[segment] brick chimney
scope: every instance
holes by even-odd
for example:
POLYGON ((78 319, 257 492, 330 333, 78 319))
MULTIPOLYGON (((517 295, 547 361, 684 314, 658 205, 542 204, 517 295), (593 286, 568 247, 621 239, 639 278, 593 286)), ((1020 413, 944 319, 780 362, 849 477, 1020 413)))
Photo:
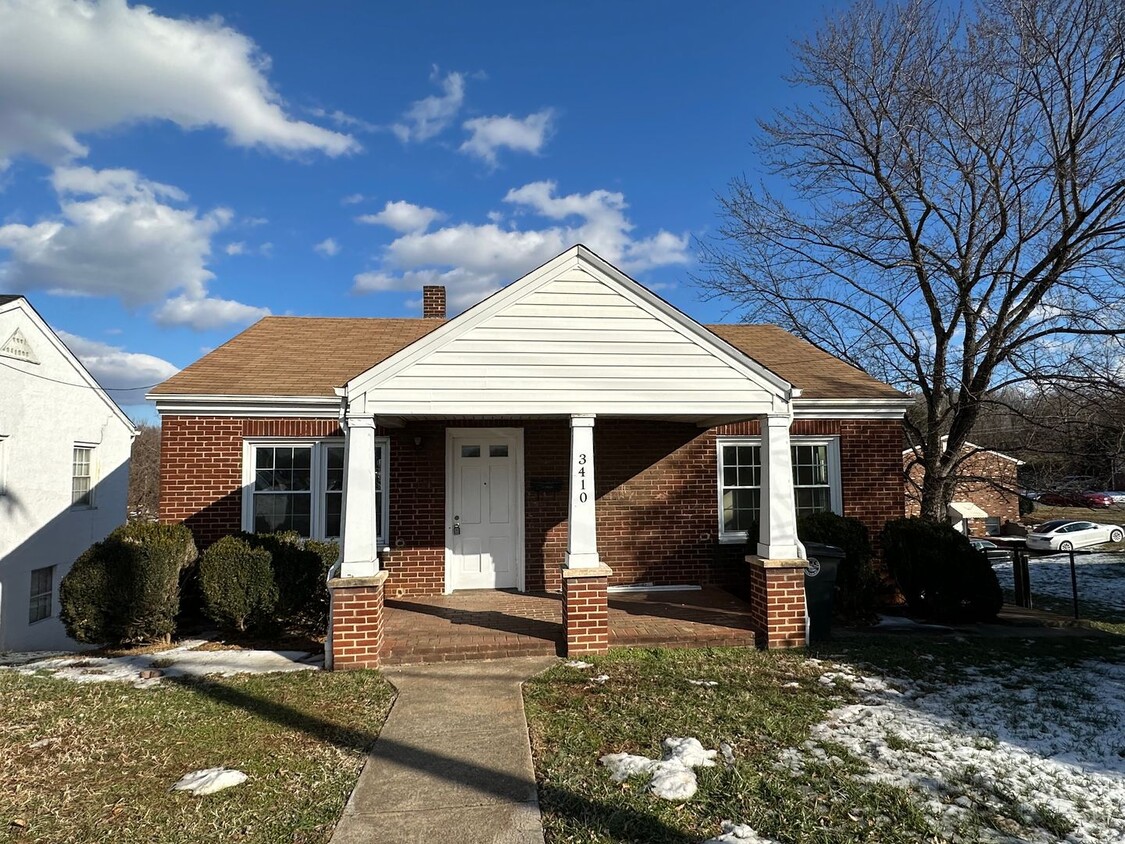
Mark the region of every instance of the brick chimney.
POLYGON ((425 285, 423 289, 423 317, 427 319, 446 319, 446 290, 444 286, 436 285, 425 285))

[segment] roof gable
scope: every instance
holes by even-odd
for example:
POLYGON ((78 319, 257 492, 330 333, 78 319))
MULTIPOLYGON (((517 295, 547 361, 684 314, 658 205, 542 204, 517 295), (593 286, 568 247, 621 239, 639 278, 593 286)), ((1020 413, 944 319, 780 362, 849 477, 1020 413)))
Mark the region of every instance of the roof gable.
MULTIPOLYGON (((3 346, 6 350, 16 335, 23 338, 23 348, 31 357, 4 353, 8 357, 27 363, 38 364, 50 348, 64 360, 75 373, 76 381, 68 385, 91 389, 132 433, 136 434, 136 427, 125 413, 109 395, 24 297, 20 296, 0 297, 0 313, 8 313, 18 310, 25 316, 28 325, 40 335, 44 342, 40 343, 36 340, 34 346, 28 341, 24 332, 18 326, 3 346)), ((41 377, 34 373, 24 370, 28 377, 41 377)), ((17 344, 14 348, 18 351, 21 347, 17 344)))
POLYGON ((350 380, 343 391, 354 411, 389 415, 412 414, 485 415, 491 413, 548 413, 585 412, 627 415, 633 413, 703 416, 781 411, 799 391, 782 378, 645 289, 583 246, 574 247, 418 341, 350 380))

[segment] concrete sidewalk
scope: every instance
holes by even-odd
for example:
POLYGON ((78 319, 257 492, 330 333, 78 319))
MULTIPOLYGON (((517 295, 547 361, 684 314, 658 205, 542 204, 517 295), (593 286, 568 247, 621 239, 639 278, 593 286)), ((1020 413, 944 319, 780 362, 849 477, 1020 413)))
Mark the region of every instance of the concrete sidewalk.
POLYGON ((557 662, 553 656, 404 666, 386 670, 385 675, 398 689, 398 696, 331 839, 331 844, 410 842, 543 844, 543 837, 532 761, 520 683, 557 662))

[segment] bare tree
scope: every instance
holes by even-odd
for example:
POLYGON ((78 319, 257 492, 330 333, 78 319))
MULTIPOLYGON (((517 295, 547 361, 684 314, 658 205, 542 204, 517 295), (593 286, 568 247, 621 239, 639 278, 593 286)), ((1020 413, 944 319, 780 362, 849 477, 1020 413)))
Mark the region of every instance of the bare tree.
POLYGON ((160 438, 161 430, 159 426, 145 423, 136 423, 139 433, 133 443, 130 464, 128 499, 128 511, 130 519, 154 519, 158 515, 160 471, 160 438))
POLYGON ((925 470, 921 513, 934 520, 944 518, 966 443, 986 401, 1034 383, 1107 382, 1121 377, 1125 252, 1125 4, 1115 0, 988 0, 957 15, 941 2, 861 0, 798 47, 798 70, 792 81, 810 95, 810 105, 788 108, 762 124, 756 148, 765 167, 783 192, 737 178, 722 201, 722 228, 700 246, 705 270, 699 281, 710 295, 732 301, 746 319, 773 321, 921 398, 924 411, 906 420, 907 436, 925 470))

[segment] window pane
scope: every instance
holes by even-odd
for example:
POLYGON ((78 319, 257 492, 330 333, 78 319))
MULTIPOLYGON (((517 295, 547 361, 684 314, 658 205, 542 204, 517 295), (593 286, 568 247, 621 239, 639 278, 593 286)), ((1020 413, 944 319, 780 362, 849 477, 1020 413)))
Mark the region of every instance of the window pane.
POLYGON ((744 531, 749 529, 751 523, 757 520, 759 515, 760 489, 734 489, 724 491, 723 500, 723 517, 724 531, 744 531))
POLYGON ((798 516, 813 513, 830 511, 830 493, 827 487, 811 487, 809 488, 799 488, 795 490, 796 498, 796 508, 798 516))
POLYGON ((461 448, 461 458, 473 458, 480 457, 481 450, 479 445, 463 445, 461 448))
POLYGON ((489 445, 489 457, 508 457, 508 444, 501 444, 497 445, 489 445))
POLYGON ((325 499, 325 538, 332 539, 339 539, 341 531, 342 493, 328 493, 325 499))
POLYGON ((304 537, 311 536, 311 496, 307 493, 267 493, 254 496, 254 532, 265 533, 294 530, 304 537))
POLYGON ((91 457, 92 449, 85 447, 75 447, 73 451, 72 474, 72 505, 83 506, 88 506, 92 505, 91 484, 91 457))
POLYGON ((29 624, 51 617, 52 613, 54 566, 50 566, 31 571, 31 577, 29 611, 29 624))

